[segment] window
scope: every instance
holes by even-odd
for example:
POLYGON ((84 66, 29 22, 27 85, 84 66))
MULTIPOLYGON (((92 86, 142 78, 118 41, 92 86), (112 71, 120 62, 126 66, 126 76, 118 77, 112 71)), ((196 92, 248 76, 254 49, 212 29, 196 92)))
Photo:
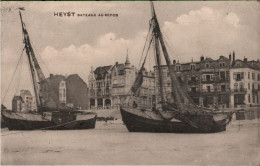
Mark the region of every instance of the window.
POLYGON ((233 79, 237 81, 241 81, 244 77, 244 73, 242 72, 234 72, 233 75, 233 79))
POLYGON ((182 82, 182 78, 183 77, 179 76, 178 77, 179 82, 182 82))
POLYGON ((205 81, 213 81, 213 74, 206 74, 202 76, 202 80, 205 81))
POLYGON ((250 79, 250 72, 248 72, 248 79, 250 79))
MULTIPOLYGON (((230 73, 229 71, 228 71, 226 71, 225 75, 226 73, 225 78, 227 80, 231 79, 229 78, 230 76, 229 77, 230 73)), ((244 77, 244 74, 243 75, 244 77)))
POLYGON ((252 73, 252 80, 255 80, 255 73, 252 73))
POLYGON ((220 80, 225 80, 225 72, 220 72, 220 80))
POLYGON ((209 86, 205 87, 207 88, 207 92, 211 92, 211 87, 209 86))
POLYGON ((250 94, 248 94, 248 103, 250 103, 250 94))
POLYGON ((240 90, 243 90, 244 86, 243 87, 243 83, 238 84, 240 85, 240 90))
POLYGON ((176 66, 176 71, 180 71, 180 66, 178 66, 180 65, 176 66))
POLYGON ((235 83, 234 86, 234 90, 238 90, 238 83, 235 83))
POLYGON ((226 86, 225 85, 221 85, 221 91, 226 91, 226 86))
POLYGON ((209 62, 208 64, 207 62, 205 65, 205 68, 209 68, 210 66, 209 62))
POLYGON ((191 79, 192 82, 196 82, 196 77, 194 76, 192 76, 191 79))
POLYGON ((196 87, 191 87, 191 92, 196 92, 196 87))
POLYGON ((59 101, 62 103, 66 103, 66 86, 65 81, 61 81, 59 87, 59 101))
POLYGON ((119 73, 119 75, 124 75, 125 71, 124 73, 124 70, 120 70, 119 73))
POLYGON ((252 83, 252 90, 256 89, 254 87, 254 83, 252 83))
POLYGON ((191 70, 195 70, 195 64, 191 64, 190 67, 191 70))
POLYGON ((225 67, 225 62, 220 62, 219 66, 221 67, 225 67))
POLYGON ((248 83, 248 90, 250 90, 250 83, 248 83))
POLYGON ((209 81, 210 81, 210 75, 206 75, 206 80, 209 81))
POLYGON ((260 74, 258 74, 258 76, 257 80, 260 81, 260 74))

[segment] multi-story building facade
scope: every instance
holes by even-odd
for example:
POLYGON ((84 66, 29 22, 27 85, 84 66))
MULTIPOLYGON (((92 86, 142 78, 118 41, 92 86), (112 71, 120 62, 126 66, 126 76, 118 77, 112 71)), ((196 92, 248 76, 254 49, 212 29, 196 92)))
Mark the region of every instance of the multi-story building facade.
POLYGON ((33 97, 30 91, 28 90, 20 90, 20 95, 22 98, 25 104, 24 109, 27 110, 33 110, 35 109, 34 105, 35 106, 34 104, 33 97))
POLYGON ((234 108, 241 107, 248 107, 253 106, 260 105, 260 62, 258 61, 248 61, 245 57, 244 60, 236 60, 234 61, 231 69, 230 70, 230 74, 231 80, 230 84, 231 88, 231 107, 236 107, 234 108))
POLYGON ((12 102, 12 110, 19 112, 24 112, 33 111, 35 108, 36 110, 32 94, 31 93, 29 90, 20 90, 20 95, 16 96, 13 97, 12 102))
MULTIPOLYGON (((236 105, 244 103, 246 105, 259 105, 259 94, 258 85, 260 89, 258 78, 259 71, 259 62, 246 62, 249 71, 254 79, 252 79, 248 82, 243 83, 240 87, 244 87, 238 90, 234 90, 238 85, 234 82, 233 78, 235 78, 234 73, 236 74, 240 71, 244 71, 245 67, 237 67, 237 63, 242 60, 235 60, 235 54, 233 51, 232 55, 230 54, 228 58, 221 56, 216 60, 209 58, 205 58, 202 56, 199 61, 195 62, 185 63, 182 64, 173 60, 173 67, 177 74, 178 79, 183 87, 196 104, 201 106, 208 107, 214 107, 225 108, 236 107, 236 105), (253 85, 255 90, 248 91, 251 93, 245 93, 244 85, 246 84, 252 89, 253 85), (249 98, 245 100, 245 95, 249 98)), ((167 66, 161 66, 162 72, 162 76, 164 91, 166 92, 164 98, 167 100, 172 98, 166 95, 171 95, 171 80, 169 76, 169 72, 167 66)), ((156 94, 156 99, 157 105, 161 100, 159 93, 159 87, 158 66, 155 66, 156 94)), ((235 77, 241 79, 241 76, 235 77)))
MULTIPOLYGON (((90 74, 88 79, 89 83, 89 97, 90 109, 102 109, 119 108, 119 104, 128 104, 129 98, 127 98, 131 96, 130 91, 132 85, 135 80, 138 70, 133 65, 132 67, 127 54, 125 63, 120 64, 117 62, 113 65, 98 67, 94 70, 91 68, 90 74)), ((154 96, 154 73, 150 71, 143 70, 143 83, 139 91, 139 99, 141 100, 136 100, 140 106, 147 107, 151 106, 154 96)))

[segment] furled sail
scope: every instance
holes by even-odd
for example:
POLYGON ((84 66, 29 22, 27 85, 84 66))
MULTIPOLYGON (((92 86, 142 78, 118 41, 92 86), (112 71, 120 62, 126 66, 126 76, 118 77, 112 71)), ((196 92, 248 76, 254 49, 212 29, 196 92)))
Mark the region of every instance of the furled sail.
MULTIPOLYGON (((150 49, 151 43, 152 43, 154 38, 152 37, 149 43, 149 44, 144 60, 140 69, 134 82, 131 88, 131 92, 132 90, 133 94, 136 94, 141 86, 143 82, 143 73, 144 67, 148 53, 149 49, 150 49)), ((150 25, 149 32, 151 27, 150 25)))
POLYGON ((141 69, 138 73, 138 74, 135 80, 133 86, 132 84, 131 90, 134 94, 138 91, 141 86, 143 82, 143 75, 141 69))
POLYGON ((137 94, 135 93, 138 92, 138 91, 141 86, 143 82, 143 72, 142 74, 146 60, 146 57, 148 56, 146 56, 142 65, 133 84, 131 88, 131 92, 132 90, 133 94, 137 94))

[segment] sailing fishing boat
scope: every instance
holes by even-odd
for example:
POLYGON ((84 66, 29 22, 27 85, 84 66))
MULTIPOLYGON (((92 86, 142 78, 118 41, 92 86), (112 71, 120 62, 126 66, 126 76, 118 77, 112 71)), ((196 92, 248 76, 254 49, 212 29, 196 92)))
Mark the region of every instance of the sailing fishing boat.
MULTIPOLYGON (((193 100, 192 100, 179 82, 166 48, 163 36, 158 22, 153 3, 151 1, 152 18, 150 21, 150 26, 148 34, 151 35, 148 48, 148 50, 152 44, 155 50, 155 68, 158 72, 158 80, 154 81, 158 83, 159 96, 156 97, 160 102, 150 109, 146 109, 138 108, 134 100, 132 107, 121 105, 120 109, 123 121, 130 132, 153 132, 186 133, 195 133, 200 132, 205 133, 225 131, 227 124, 232 120, 232 113, 225 113, 213 111, 213 110, 200 107, 194 104, 193 100), (162 77, 163 73, 162 68, 162 62, 161 51, 164 57, 171 81, 171 91, 170 100, 166 95, 164 90, 165 86, 164 81, 162 77)), ((131 88, 131 92, 133 97, 138 95, 138 91, 142 85, 143 79, 142 71, 146 60, 147 53, 134 83, 131 88)))
POLYGON ((96 114, 92 112, 85 112, 78 110, 74 110, 64 107, 56 110, 50 109, 43 104, 40 93, 41 92, 40 87, 36 84, 42 84, 40 83, 46 79, 37 60, 33 49, 31 43, 28 32, 26 29, 25 24, 22 19, 21 11, 19 11, 20 18, 22 26, 22 30, 24 39, 25 49, 29 64, 30 72, 32 80, 35 97, 37 109, 37 112, 33 113, 34 112, 16 112, 5 109, 0 110, 3 118, 5 123, 9 130, 35 130, 39 129, 52 130, 62 129, 60 130, 77 129, 88 129, 95 128, 96 114))

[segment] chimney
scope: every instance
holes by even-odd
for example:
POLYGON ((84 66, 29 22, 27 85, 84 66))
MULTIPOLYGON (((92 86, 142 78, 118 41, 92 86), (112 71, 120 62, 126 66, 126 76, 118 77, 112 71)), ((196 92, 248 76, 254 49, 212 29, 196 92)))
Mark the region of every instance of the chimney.
POLYGON ((231 62, 231 52, 229 55, 229 59, 231 62))
POLYGON ((204 56, 201 56, 200 59, 201 62, 204 61, 204 56))
POLYGON ((50 74, 50 78, 52 79, 53 78, 53 74, 50 74))
POLYGON ((233 61, 235 61, 235 52, 233 50, 233 61))
POLYGON ((247 58, 244 57, 244 62, 247 62, 247 58))

